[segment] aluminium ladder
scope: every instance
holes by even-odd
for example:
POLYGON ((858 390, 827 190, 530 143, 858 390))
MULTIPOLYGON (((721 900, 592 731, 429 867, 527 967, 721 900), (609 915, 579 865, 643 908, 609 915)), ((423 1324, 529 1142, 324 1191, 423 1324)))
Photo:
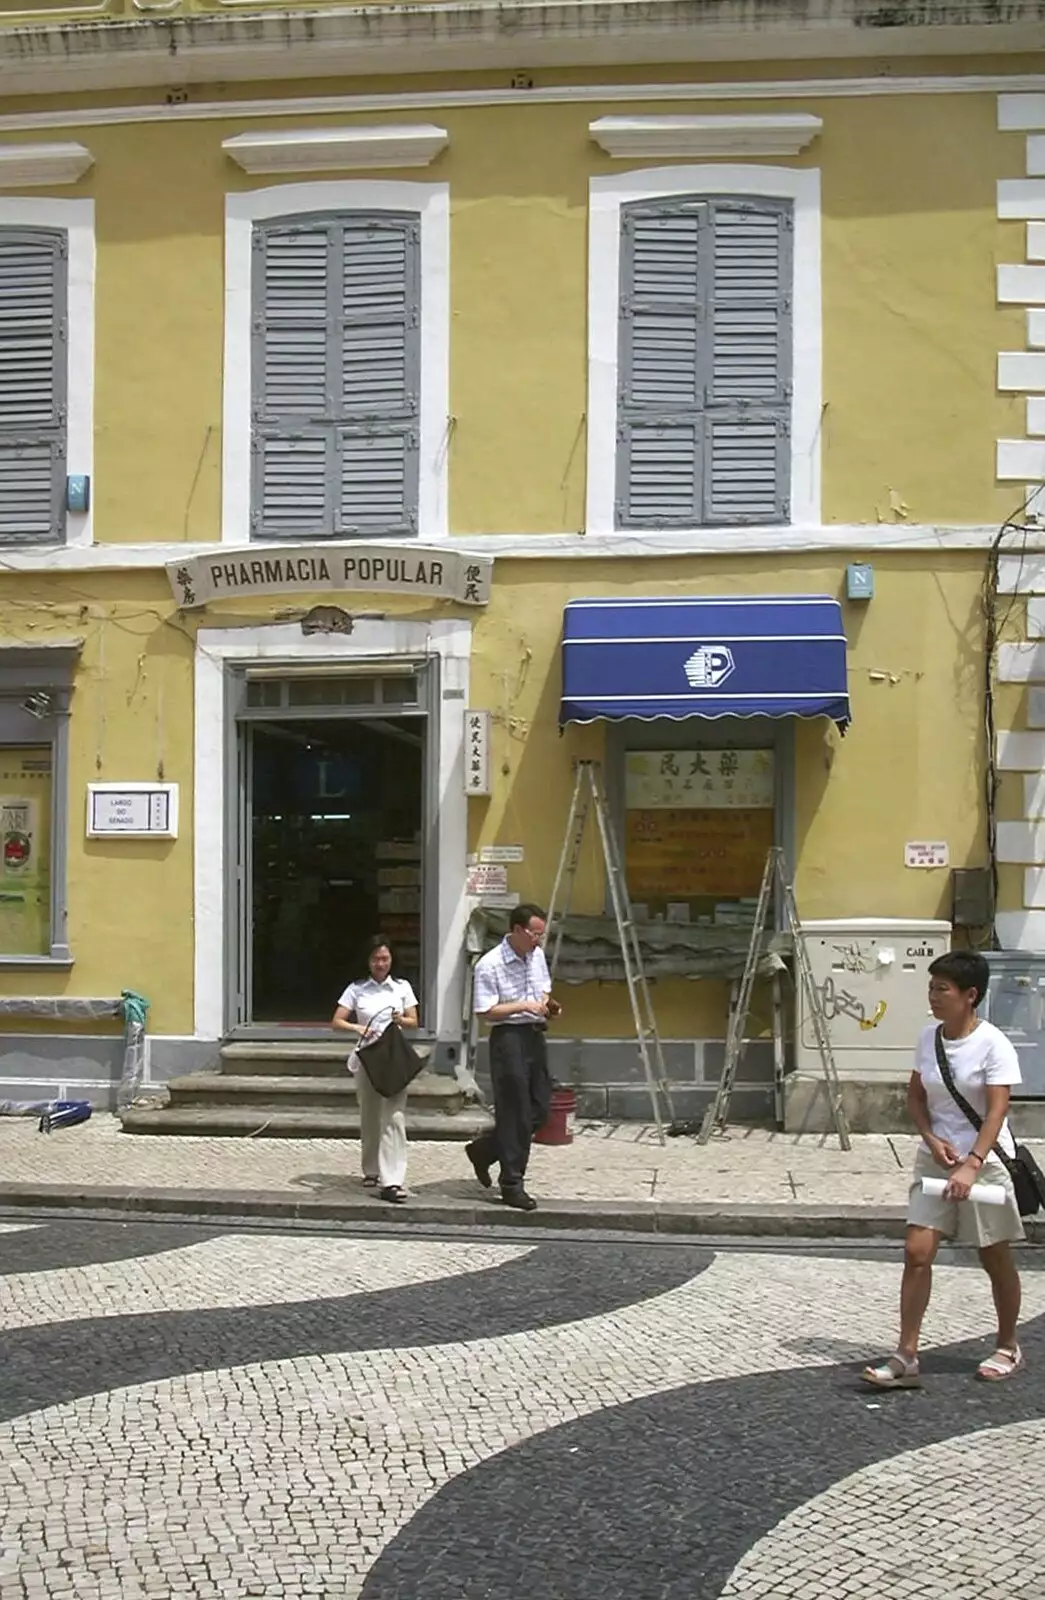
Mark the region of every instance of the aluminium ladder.
POLYGON ((771 902, 776 892, 785 930, 790 935, 794 957, 796 1000, 803 999, 821 1063, 832 1119, 842 1150, 851 1150, 850 1132, 842 1101, 842 1092, 820 995, 814 977, 792 887, 787 878, 782 848, 773 846, 768 853, 758 897, 752 934, 739 987, 729 1018, 723 1070, 715 1097, 705 1115, 697 1137, 700 1144, 706 1144, 714 1132, 724 1132, 737 1072, 742 1059, 752 996, 771 902))
POLYGON ((599 777, 599 762, 579 759, 576 764, 575 783, 562 848, 547 914, 550 973, 554 976, 561 949, 564 921, 569 911, 577 868, 590 811, 594 809, 635 1029, 637 1044, 650 1096, 653 1118, 660 1143, 665 1143, 665 1125, 675 1121, 664 1059, 619 849, 599 777), (559 909, 560 892, 565 896, 559 909))

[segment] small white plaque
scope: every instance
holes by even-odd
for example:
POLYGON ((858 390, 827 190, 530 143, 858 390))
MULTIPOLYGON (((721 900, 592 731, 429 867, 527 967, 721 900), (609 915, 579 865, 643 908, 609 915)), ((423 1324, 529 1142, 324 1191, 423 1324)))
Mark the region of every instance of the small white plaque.
POLYGON ((949 864, 949 847, 946 841, 910 841, 905 844, 905 867, 927 869, 935 868, 946 868, 949 864))
POLYGON ((177 838, 178 829, 178 784, 132 782, 125 784, 105 783, 89 784, 87 788, 87 837, 117 837, 177 838))
POLYGON ((466 893, 473 896, 504 895, 508 893, 507 868, 499 865, 477 865, 468 869, 466 883, 466 893))
POLYGON ((525 856, 524 847, 520 845, 490 845, 481 847, 479 854, 479 860, 483 863, 523 863, 525 856))

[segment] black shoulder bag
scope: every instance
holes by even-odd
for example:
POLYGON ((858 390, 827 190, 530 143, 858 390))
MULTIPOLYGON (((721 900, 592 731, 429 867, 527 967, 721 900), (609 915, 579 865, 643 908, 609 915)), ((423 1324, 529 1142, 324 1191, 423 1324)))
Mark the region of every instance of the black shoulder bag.
MULTIPOLYGON (((1045 1206, 1045 1177, 1032 1154, 1025 1145, 1015 1144, 1015 1157, 1008 1155, 999 1144, 995 1144, 994 1151, 1007 1170, 1012 1181, 1019 1212, 1022 1217, 1034 1215, 1045 1206)), ((943 1043, 943 1026, 936 1028, 934 1040, 936 1058, 944 1085, 959 1108, 979 1133, 984 1119, 977 1113, 956 1087, 943 1043)))
POLYGON ((425 1064, 425 1059, 410 1045, 396 1022, 390 1022, 378 1037, 358 1046, 356 1053, 374 1089, 384 1098, 391 1098, 399 1094, 419 1075, 425 1064))

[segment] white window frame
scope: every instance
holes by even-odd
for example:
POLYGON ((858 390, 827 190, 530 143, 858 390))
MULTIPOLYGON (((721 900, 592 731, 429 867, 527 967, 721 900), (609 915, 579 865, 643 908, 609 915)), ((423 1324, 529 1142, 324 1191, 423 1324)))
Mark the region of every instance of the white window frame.
POLYGON ((252 238, 254 222, 276 217, 359 210, 415 211, 421 223, 421 355, 418 542, 430 542, 448 537, 449 327, 449 188, 447 184, 348 180, 280 185, 226 196, 226 243, 222 519, 222 543, 239 546, 249 543, 251 498, 251 322, 252 238))
MULTIPOLYGON (((64 232, 67 239, 67 303, 65 309, 67 336, 67 363, 66 475, 87 475, 91 480, 90 506, 94 499, 93 443, 94 439, 95 280, 96 274, 95 206, 92 199, 23 198, 0 195, 0 227, 45 228, 64 232)), ((93 545, 93 509, 85 513, 64 512, 65 535, 63 546, 49 547, 33 544, 32 550, 93 545)), ((4 549, 18 549, 15 544, 4 549)))
POLYGON ((713 537, 725 551, 754 541, 764 546, 767 535, 821 526, 821 475, 820 458, 822 385, 820 175, 817 169, 737 164, 698 164, 643 169, 589 180, 589 309, 588 428, 586 534, 634 539, 636 529, 616 529, 614 512, 617 480, 617 401, 618 379, 621 208, 629 202, 683 196, 730 195, 788 199, 794 204, 793 369, 792 380, 790 522, 770 528, 695 528, 692 533, 703 541, 713 537))

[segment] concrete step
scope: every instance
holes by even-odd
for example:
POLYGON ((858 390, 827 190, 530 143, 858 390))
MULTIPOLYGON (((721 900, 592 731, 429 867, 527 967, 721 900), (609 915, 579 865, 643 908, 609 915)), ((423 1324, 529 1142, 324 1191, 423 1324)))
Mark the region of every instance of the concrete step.
MULTIPOLYGON (((227 1072, 190 1074, 172 1079, 167 1085, 171 1108, 226 1107, 246 1106, 274 1111, 354 1110, 357 1100, 357 1084, 355 1076, 347 1071, 342 1060, 340 1074, 298 1074, 278 1075, 271 1073, 235 1075, 227 1072)), ((445 1116, 453 1115, 466 1107, 465 1093, 454 1078, 423 1072, 410 1085, 409 1097, 415 1108, 429 1110, 445 1116)))
MULTIPOLYGON (((132 1134, 233 1137, 355 1139, 359 1137, 359 1114, 353 1099, 347 1099, 343 1111, 327 1109, 270 1109, 256 1106, 172 1106, 154 1109, 139 1106, 122 1114, 123 1131, 132 1134)), ((407 1137, 416 1140, 462 1141, 473 1139, 492 1125, 490 1116, 478 1108, 470 1108, 449 1115, 441 1111, 413 1107, 408 1100, 406 1115, 407 1137)))
MULTIPOLYGON (((232 1041, 222 1046, 219 1053, 221 1072, 237 1076, 288 1076, 298 1073, 313 1077, 344 1077, 347 1060, 352 1048, 351 1040, 347 1036, 342 1039, 303 1041, 232 1041)), ((418 1053, 427 1059, 433 1047, 434 1041, 422 1040, 416 1046, 418 1053)))

